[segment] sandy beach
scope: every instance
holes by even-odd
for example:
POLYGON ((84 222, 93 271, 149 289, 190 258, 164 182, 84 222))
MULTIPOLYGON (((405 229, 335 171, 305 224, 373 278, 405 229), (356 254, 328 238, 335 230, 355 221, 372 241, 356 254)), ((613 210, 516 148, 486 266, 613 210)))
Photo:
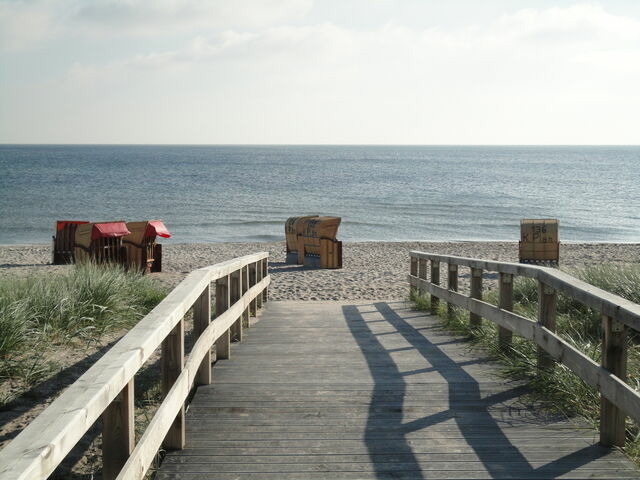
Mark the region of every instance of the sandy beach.
MULTIPOLYGON (((173 287, 192 270, 258 251, 270 251, 270 271, 273 281, 269 296, 273 300, 335 300, 390 299, 406 298, 407 292, 406 276, 409 270, 409 251, 413 250, 495 260, 518 262, 518 247, 516 242, 344 242, 344 268, 337 270, 323 270, 315 268, 286 264, 284 242, 263 242, 259 243, 227 243, 171 244, 164 245, 163 272, 154 275, 165 284, 173 287)), ((561 244, 561 268, 568 269, 605 263, 623 264, 640 262, 640 244, 608 243, 561 244)), ((24 275, 61 271, 72 267, 66 266, 54 266, 50 264, 51 253, 49 245, 0 245, 0 276, 24 275)), ((460 286, 463 290, 468 283, 468 272, 461 271, 460 286)), ((488 275, 487 288, 491 288, 491 275, 488 275)))

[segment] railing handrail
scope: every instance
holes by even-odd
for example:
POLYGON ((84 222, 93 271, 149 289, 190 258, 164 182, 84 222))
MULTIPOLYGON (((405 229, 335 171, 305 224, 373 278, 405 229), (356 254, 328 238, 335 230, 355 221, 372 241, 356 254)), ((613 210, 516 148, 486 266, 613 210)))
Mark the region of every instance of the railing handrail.
POLYGON ((498 345, 507 352, 514 332, 538 344, 538 367, 547 368, 555 362, 561 363, 602 394, 600 433, 601 444, 623 446, 625 441, 625 417, 629 416, 640 424, 640 393, 626 383, 626 346, 627 326, 640 331, 640 305, 591 285, 559 270, 540 266, 411 251, 410 289, 431 295, 431 313, 437 313, 440 298, 448 303, 447 309, 450 313, 455 305, 470 311, 470 322, 477 326, 483 317, 498 325, 498 345), (555 333, 557 292, 561 292, 601 313, 603 318, 603 343, 602 366, 598 364, 555 333), (529 277, 538 281, 538 320, 532 320, 513 312, 513 276, 529 277), (482 274, 484 270, 500 273, 499 284, 499 306, 482 301, 482 274), (458 265, 471 268, 471 291, 469 296, 458 293, 458 265), (448 284, 446 288, 440 286, 440 262, 448 264, 448 284), (427 280, 427 261, 431 261, 431 279, 427 280))
POLYGON ((578 279, 569 274, 554 268, 533 265, 472 258, 428 253, 419 251, 411 251, 410 256, 414 258, 421 258, 427 260, 434 260, 474 268, 526 277, 538 280, 566 294, 592 308, 597 310, 640 332, 640 305, 578 279))
MULTIPOLYGON (((232 326, 255 299, 264 292, 271 281, 266 268, 269 252, 260 252, 193 271, 150 312, 39 415, 14 439, 0 453, 0 480, 45 479, 62 461, 68 453, 132 380, 135 374, 173 331, 187 312, 206 291, 208 297, 211 282, 222 280, 232 274, 246 271, 253 266, 254 276, 253 284, 242 290, 233 305, 227 305, 228 311, 216 312, 217 316, 201 334, 192 351, 197 353, 194 358, 189 357, 186 367, 175 381, 163 404, 171 398, 172 392, 180 386, 187 389, 184 399, 194 381, 193 363, 200 364, 206 353, 220 336, 232 326), (259 265, 260 269, 256 277, 256 270, 259 265)), ((142 478, 152 458, 142 470, 138 469, 134 478, 142 478)), ((153 420, 148 429, 157 423, 158 414, 163 409, 162 404, 153 420)), ((167 426, 166 434, 172 423, 165 418, 160 421, 167 426)))

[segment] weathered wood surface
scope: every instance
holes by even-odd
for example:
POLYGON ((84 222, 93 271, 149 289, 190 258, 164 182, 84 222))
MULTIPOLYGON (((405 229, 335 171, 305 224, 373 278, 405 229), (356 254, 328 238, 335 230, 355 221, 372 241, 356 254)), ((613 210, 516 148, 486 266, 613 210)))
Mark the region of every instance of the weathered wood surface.
POLYGON ((639 478, 639 471, 617 451, 598 446, 598 432, 581 423, 543 416, 528 409, 520 400, 526 389, 520 384, 502 380, 497 374, 499 367, 480 352, 470 351, 466 343, 441 331, 436 318, 411 310, 406 304, 381 302, 359 304, 340 302, 270 302, 242 344, 232 344, 233 358, 215 363, 213 384, 199 387, 186 415, 187 441, 185 450, 168 453, 156 477, 161 480, 275 479, 456 479, 639 478))
POLYGON ((561 362, 574 373, 591 386, 599 390, 611 403, 625 412, 640 424, 640 393, 609 371, 595 362, 589 357, 552 332, 536 322, 511 312, 497 308, 492 305, 440 287, 413 277, 409 281, 419 284, 427 292, 435 295, 491 321, 502 327, 533 341, 543 349, 554 359, 561 362))
POLYGON ((430 260, 438 264, 443 263, 454 263, 460 266, 482 269, 488 271, 499 272, 536 279, 560 292, 565 294, 623 323, 636 330, 640 331, 640 306, 630 301, 580 280, 566 273, 553 268, 513 263, 437 254, 415 251, 410 251, 411 258, 430 260))
MULTIPOLYGON (((199 269, 191 273, 173 291, 74 383, 61 394, 46 410, 37 417, 8 445, 0 451, 0 480, 45 479, 65 457, 81 437, 110 406, 131 380, 138 370, 182 320, 185 314, 198 300, 204 290, 213 281, 225 277, 251 263, 261 262, 266 265, 267 252, 260 252, 199 269)), ((193 348, 189 360, 179 377, 175 379, 165 401, 158 411, 174 412, 169 422, 170 426, 187 397, 188 390, 194 383, 196 373, 212 343, 216 340, 230 327, 234 320, 231 315, 222 316, 206 328, 193 348)), ((149 427, 155 430, 145 432, 143 439, 156 435, 152 442, 142 446, 140 441, 125 465, 126 471, 117 478, 137 478, 142 476, 142 472, 126 465, 148 465, 155 452, 149 453, 169 430, 166 418, 154 418, 149 427)), ((270 277, 262 275, 260 283, 248 290, 247 297, 229 309, 237 320, 248 306, 250 301, 264 296, 263 291, 269 285, 270 277)), ((177 349, 172 345, 172 355, 177 349)))

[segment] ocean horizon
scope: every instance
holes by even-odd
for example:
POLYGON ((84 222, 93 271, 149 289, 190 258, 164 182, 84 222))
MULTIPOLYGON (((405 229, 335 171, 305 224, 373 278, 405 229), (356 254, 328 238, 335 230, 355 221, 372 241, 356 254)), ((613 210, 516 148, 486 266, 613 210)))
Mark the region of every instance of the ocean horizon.
POLYGON ((609 242, 632 243, 640 242, 640 146, 615 146, 295 145, 0 145, 0 244, 50 243, 55 220, 88 220, 92 221, 162 219, 173 234, 172 243, 282 241, 285 219, 291 216, 314 214, 340 216, 344 220, 337 236, 344 241, 518 241, 521 218, 557 218, 560 222, 560 239, 564 242, 609 242))

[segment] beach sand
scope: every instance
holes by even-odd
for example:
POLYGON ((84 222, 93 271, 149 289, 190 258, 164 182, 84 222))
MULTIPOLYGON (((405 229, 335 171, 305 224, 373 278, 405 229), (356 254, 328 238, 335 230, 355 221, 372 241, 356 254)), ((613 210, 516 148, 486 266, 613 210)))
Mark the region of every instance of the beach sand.
MULTIPOLYGON (((344 268, 336 270, 329 270, 286 264, 284 242, 252 243, 167 244, 163 246, 163 273, 153 275, 172 288, 192 270, 258 251, 270 251, 270 272, 273 277, 269 295, 271 300, 352 300, 395 299, 406 298, 408 289, 406 278, 409 271, 409 251, 413 250, 494 260, 518 262, 518 244, 514 242, 344 242, 344 268)), ((561 268, 566 269, 608 263, 640 263, 640 244, 592 243, 561 244, 561 268)), ((20 276, 49 272, 60 272, 72 267, 50 265, 51 252, 49 245, 12 245, 0 247, 0 276, 20 276)), ((468 272, 460 271, 460 286, 463 290, 468 284, 468 272)), ((487 289, 492 287, 492 275, 488 275, 487 289)))

